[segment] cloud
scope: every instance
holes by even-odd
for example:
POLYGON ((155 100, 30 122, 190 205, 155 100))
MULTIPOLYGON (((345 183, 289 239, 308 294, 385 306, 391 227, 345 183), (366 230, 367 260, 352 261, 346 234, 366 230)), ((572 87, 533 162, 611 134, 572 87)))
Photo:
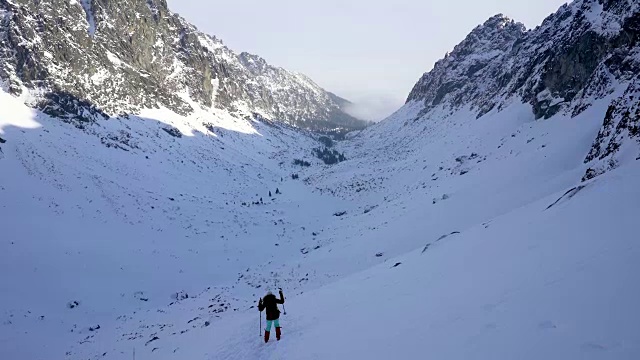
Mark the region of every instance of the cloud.
POLYGON ((385 95, 365 95, 365 96, 352 100, 352 103, 343 107, 343 110, 350 115, 363 120, 378 122, 384 119, 400 108, 404 103, 404 99, 397 98, 385 95))

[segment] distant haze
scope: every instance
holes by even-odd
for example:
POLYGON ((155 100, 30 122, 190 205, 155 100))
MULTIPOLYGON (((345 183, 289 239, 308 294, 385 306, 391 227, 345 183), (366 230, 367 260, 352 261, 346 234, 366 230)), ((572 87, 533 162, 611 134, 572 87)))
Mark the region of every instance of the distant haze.
POLYGON ((217 2, 201 0, 180 1, 168 0, 170 9, 178 13, 203 31, 221 38, 227 46, 238 52, 245 51, 264 57, 270 64, 305 73, 325 89, 349 100, 355 104, 347 111, 366 120, 381 120, 403 104, 410 90, 423 73, 431 69, 434 63, 458 43, 475 27, 497 13, 501 13, 532 28, 540 24, 544 18, 553 12, 566 1, 562 0, 437 0, 334 0, 316 1, 284 0, 247 0, 231 2, 217 2))

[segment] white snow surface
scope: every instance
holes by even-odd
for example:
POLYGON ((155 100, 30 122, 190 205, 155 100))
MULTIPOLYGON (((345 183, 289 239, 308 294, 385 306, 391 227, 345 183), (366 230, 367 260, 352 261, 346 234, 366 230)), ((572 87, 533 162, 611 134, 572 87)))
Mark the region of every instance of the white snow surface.
POLYGON ((473 112, 466 108, 452 114, 438 107, 415 121, 422 105, 411 102, 386 120, 337 144, 348 160, 329 168, 313 157, 311 150, 319 145, 312 135, 284 126, 236 118, 222 111, 199 111, 185 118, 164 109, 146 110, 139 116, 114 118, 89 126, 85 131, 27 108, 22 100, 0 91, 0 168, 0 312, 0 359, 131 359, 135 348, 136 359, 423 359, 640 359, 640 288, 636 285, 640 267, 637 221, 640 210, 640 162, 630 158, 617 169, 585 183, 579 182, 587 167, 583 161, 599 129, 607 107, 617 91, 574 118, 561 115, 535 122, 529 105, 514 101, 501 112, 493 111, 476 120, 473 112), (287 315, 282 314, 283 340, 263 344, 256 302, 259 297, 280 287, 285 290, 287 315), (313 165, 305 169, 293 166, 292 159, 307 159, 313 165), (163 130, 171 126, 184 135, 177 139, 163 130))

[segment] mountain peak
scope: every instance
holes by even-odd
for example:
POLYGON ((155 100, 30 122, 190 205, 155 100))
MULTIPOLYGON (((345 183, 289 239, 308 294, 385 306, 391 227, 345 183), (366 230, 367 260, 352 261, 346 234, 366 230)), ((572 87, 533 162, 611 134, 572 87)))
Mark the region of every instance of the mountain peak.
POLYGON ((454 47, 453 51, 437 62, 431 72, 425 73, 415 86, 409 95, 407 101, 424 100, 427 105, 438 105, 448 93, 462 86, 465 81, 478 75, 494 59, 500 57, 509 52, 516 41, 523 37, 526 31, 525 26, 510 19, 502 14, 498 14, 488 19, 485 23, 474 28, 464 40, 454 47))
POLYGON ((502 28, 506 27, 509 23, 511 23, 515 21, 508 17, 501 13, 500 13, 491 17, 487 20, 480 26, 485 27, 502 28))
POLYGON ((527 30, 524 24, 517 22, 510 18, 502 14, 496 14, 488 19, 482 24, 473 29, 471 33, 466 38, 480 37, 484 38, 491 37, 502 34, 502 35, 507 34, 508 37, 519 36, 527 30))
POLYGON ((497 14, 490 18, 481 25, 479 25, 471 31, 463 41, 456 45, 450 55, 454 58, 466 57, 471 55, 484 57, 488 54, 495 54, 495 50, 502 51, 508 51, 513 43, 524 35, 526 28, 522 23, 518 23, 502 14, 497 14))

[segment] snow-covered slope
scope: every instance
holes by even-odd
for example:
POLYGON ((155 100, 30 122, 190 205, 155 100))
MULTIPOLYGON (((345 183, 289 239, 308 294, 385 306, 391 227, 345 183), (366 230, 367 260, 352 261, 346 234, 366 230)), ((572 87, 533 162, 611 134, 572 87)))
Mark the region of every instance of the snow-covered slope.
MULTIPOLYGON (((612 347, 611 358, 631 358, 638 353, 626 320, 600 318, 590 306, 616 303, 616 310, 636 322, 638 311, 620 298, 635 299, 632 285, 607 298, 592 298, 592 292, 629 284, 624 276, 634 274, 638 248, 632 220, 638 212, 637 162, 589 181, 587 188, 566 192, 579 185, 586 166, 582 161, 600 127, 598 118, 588 113, 605 111, 607 101, 601 101, 580 117, 535 122, 525 103, 477 122, 467 112, 431 124, 428 137, 408 138, 405 148, 377 150, 354 140, 340 145, 350 160, 326 169, 316 161, 310 168, 296 169, 289 164, 294 157, 313 161, 309 154, 316 141, 285 129, 247 123, 218 137, 202 134, 174 138, 158 128, 139 148, 128 152, 103 146, 98 139, 42 115, 35 116, 18 102, 11 118, 25 120, 3 128, 1 192, 4 227, 2 273, 17 274, 1 281, 9 296, 3 297, 2 348, 5 358, 47 358, 47 354, 67 354, 66 359, 127 359, 135 347, 137 359, 172 359, 178 356, 209 359, 351 357, 363 354, 376 358, 392 351, 408 357, 420 357, 425 343, 437 354, 454 358, 475 349, 489 357, 502 330, 520 338, 497 356, 503 358, 520 355, 534 343, 542 345, 526 353, 532 358, 559 353, 595 356, 612 347), (286 290, 288 315, 283 316, 284 338, 277 349, 261 345, 254 302, 266 289, 281 286, 286 290), (620 275, 606 285, 576 282, 576 263, 583 263, 585 275, 596 271, 620 275), (386 345, 364 352, 365 342, 381 337, 386 345), (590 301, 564 314, 567 305, 584 297, 590 301), (559 290, 570 284, 572 292, 558 304, 559 290), (532 316, 512 317, 513 313, 530 308, 537 309, 532 316), (591 258, 603 247, 608 249, 600 262, 591 258), (241 206, 241 202, 259 201, 262 196, 264 205, 241 206), (360 335, 346 340, 346 333, 358 328, 360 335), (299 173, 302 181, 289 180, 292 172, 299 173), (594 326, 588 328, 577 322, 581 317, 594 326), (283 194, 269 198, 277 187, 283 194), (541 286, 557 279, 557 286, 541 286), (446 334, 449 342, 435 341, 446 334), (216 160, 200 158, 202 152, 216 160), (431 324, 422 332, 422 321, 431 324)), ((133 118, 129 126, 140 131, 149 127, 149 121, 133 118)))
POLYGON ((415 359, 635 359, 640 353, 640 334, 636 330, 640 289, 634 285, 639 271, 640 244, 627 230, 634 228, 640 208, 640 190, 632 179, 640 178, 640 166, 634 166, 610 174, 555 203, 561 193, 546 197, 494 220, 442 238, 423 238, 424 247, 390 259, 386 262, 317 290, 291 299, 287 305, 288 315, 284 316, 284 339, 278 343, 265 345, 253 334, 256 330, 256 313, 221 324, 219 330, 191 336, 187 344, 207 344, 207 350, 187 348, 184 354, 191 358, 220 359, 385 359, 392 358, 415 359), (602 223, 616 223, 615 227, 605 227, 602 223))
MULTIPOLYGON (((73 118, 64 120, 27 107, 29 91, 21 99, 0 91, 0 185, 0 272, 10 275, 0 277, 0 359, 129 359, 171 359, 390 358, 543 358, 634 359, 640 357, 638 332, 640 292, 634 282, 640 263, 636 219, 640 209, 637 114, 638 104, 635 59, 637 31, 629 27, 638 3, 626 1, 574 1, 531 32, 499 16, 488 20, 441 62, 419 82, 406 105, 389 118, 334 145, 348 160, 328 167, 313 156, 318 136, 255 116, 243 117, 223 109, 200 108, 190 97, 181 99, 195 110, 187 115, 168 109, 141 109, 138 115, 102 118, 92 104, 97 120, 86 123, 73 118), (584 34, 585 19, 610 41, 624 31, 630 40, 610 48, 571 101, 543 120, 525 91, 504 92, 488 98, 491 75, 463 80, 465 90, 446 91, 437 104, 432 101, 449 77, 462 77, 470 58, 490 62, 482 69, 501 68, 515 43, 533 49, 547 30, 548 49, 559 50, 584 34), (279 287, 285 288, 287 315, 282 315, 283 341, 263 345, 255 303, 266 291, 279 287), (597 73, 618 54, 625 57, 607 83, 597 73), (293 165, 294 158, 310 162, 309 168, 293 165), (488 43, 484 33, 503 40, 488 43), (481 111, 487 99, 497 104, 481 111), (564 29, 566 24, 576 24, 575 32, 564 29)), ((553 62, 535 64, 551 72, 564 67, 553 62)), ((517 61, 508 69, 525 74, 517 61)))
MULTIPOLYGON (((109 328, 105 323, 140 309, 152 309, 169 304, 173 299, 206 291, 221 293, 249 268, 262 266, 278 254, 299 254, 299 245, 291 240, 308 233, 298 227, 289 227, 293 221, 297 226, 322 208, 298 215, 286 213, 282 198, 295 196, 302 186, 287 178, 294 170, 290 160, 320 144, 305 134, 276 123, 239 120, 228 115, 204 112, 186 118, 169 111, 145 111, 144 115, 101 121, 82 131, 69 124, 30 109, 7 93, 1 92, 0 132, 7 143, 1 145, 0 200, 2 224, 1 269, 5 275, 0 282, 3 291, 0 347, 3 358, 43 358, 52 353, 60 359, 72 344, 86 343, 86 335, 95 335, 93 327, 109 328), (172 123, 185 135, 177 138, 164 130, 172 123)), ((237 309, 249 299, 234 300, 225 296, 218 300, 237 309)), ((247 277, 242 283, 248 288, 263 281, 257 273, 254 279, 247 277)), ((113 335, 122 336, 115 328, 110 328, 113 335)), ((72 350, 69 358, 78 358, 76 352, 72 350)))

